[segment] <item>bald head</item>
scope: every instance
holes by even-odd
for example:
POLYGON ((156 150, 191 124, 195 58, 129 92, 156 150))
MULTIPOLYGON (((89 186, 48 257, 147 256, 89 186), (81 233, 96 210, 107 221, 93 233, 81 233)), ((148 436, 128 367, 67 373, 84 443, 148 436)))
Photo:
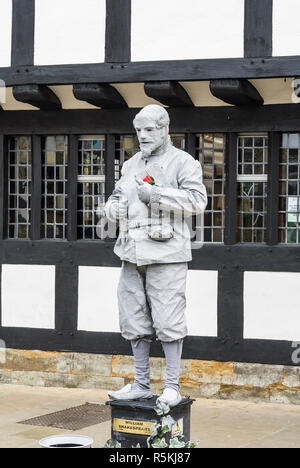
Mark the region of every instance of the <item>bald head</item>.
POLYGON ((155 104, 152 104, 145 106, 136 116, 133 122, 135 129, 139 121, 146 119, 148 120, 152 120, 156 124, 157 128, 161 128, 164 127, 169 126, 170 120, 169 116, 167 112, 164 107, 155 104))

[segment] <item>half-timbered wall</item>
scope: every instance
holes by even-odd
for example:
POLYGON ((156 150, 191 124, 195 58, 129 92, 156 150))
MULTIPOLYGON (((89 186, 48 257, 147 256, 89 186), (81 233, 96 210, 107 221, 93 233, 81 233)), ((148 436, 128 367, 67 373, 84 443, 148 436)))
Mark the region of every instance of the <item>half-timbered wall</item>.
MULTIPOLYGON (((300 75, 300 51, 296 21, 299 2, 291 0, 185 0, 83 0, 1 0, 0 61, 0 78, 5 86, 0 115, 0 245, 1 287, 0 336, 10 348, 61 350, 110 354, 129 354, 131 349, 118 333, 116 293, 120 262, 113 252, 114 240, 83 239, 79 230, 80 195, 79 191, 80 141, 94 135, 105 155, 105 178, 101 179, 107 199, 114 187, 121 138, 133 135, 132 120, 140 107, 157 100, 146 94, 144 84, 153 81, 177 80, 191 99, 190 107, 169 106, 172 135, 180 135, 185 149, 198 159, 204 155, 203 165, 207 183, 216 190, 225 205, 212 206, 206 215, 207 239, 202 249, 193 249, 193 260, 189 265, 187 294, 189 335, 185 341, 184 356, 188 358, 292 365, 292 343, 300 339, 297 286, 300 278, 299 226, 297 216, 300 206, 289 214, 287 209, 300 195, 300 112, 293 93, 293 79, 300 75), (50 222, 51 228, 46 236, 48 211, 43 208, 45 199, 63 195, 55 193, 45 194, 45 145, 55 145, 55 135, 64 141, 64 149, 56 147, 50 151, 63 153, 57 178, 67 202, 50 222), (211 79, 249 80, 264 101, 264 105, 230 105, 210 92, 211 79), (122 97, 123 108, 107 109, 74 97, 73 84, 110 84, 122 97), (255 183, 264 185, 264 195, 259 194, 255 213, 264 217, 264 223, 250 240, 249 233, 241 237, 241 217, 246 214, 239 201, 247 198, 240 187, 255 183), (16 98, 14 86, 44 85, 52 94, 47 103, 56 106, 54 110, 45 110, 16 98), (253 151, 267 149, 268 163, 264 174, 240 172, 247 160, 239 160, 242 148, 253 151), (25 206, 20 220, 9 206, 9 196, 16 197, 24 187, 24 178, 29 188, 23 199, 30 196, 30 210, 25 206), (27 153, 24 166, 32 168, 15 177, 14 153, 27 153), (11 143, 11 137, 28 137, 26 150, 11 143), (225 148, 214 146, 214 135, 218 135, 225 148), (217 151, 225 160, 213 159, 212 153, 217 151), (214 149, 204 152, 204 139, 214 149), (21 238, 15 235, 22 223, 26 228, 20 227, 21 238), (264 208, 259 207, 263 197, 266 203, 264 208), (263 238, 255 237, 259 231, 263 231, 263 238)), ((153 349, 153 355, 162 355, 157 343, 153 349)))

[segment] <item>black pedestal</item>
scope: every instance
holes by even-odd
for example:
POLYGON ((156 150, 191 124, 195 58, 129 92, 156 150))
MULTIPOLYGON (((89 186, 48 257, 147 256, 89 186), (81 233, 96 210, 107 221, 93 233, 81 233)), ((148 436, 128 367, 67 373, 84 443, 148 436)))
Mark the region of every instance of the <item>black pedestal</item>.
MULTIPOLYGON (((158 395, 148 400, 115 400, 107 401, 106 404, 111 406, 111 438, 119 442, 122 447, 130 448, 134 447, 138 444, 142 447, 147 448, 147 439, 150 435, 150 428, 153 423, 159 423, 162 416, 157 415, 154 409, 158 395)), ((169 414, 178 424, 182 431, 186 442, 190 440, 190 422, 191 406, 194 400, 185 397, 180 404, 170 410, 169 414)), ((166 434, 167 442, 170 435, 166 434)))

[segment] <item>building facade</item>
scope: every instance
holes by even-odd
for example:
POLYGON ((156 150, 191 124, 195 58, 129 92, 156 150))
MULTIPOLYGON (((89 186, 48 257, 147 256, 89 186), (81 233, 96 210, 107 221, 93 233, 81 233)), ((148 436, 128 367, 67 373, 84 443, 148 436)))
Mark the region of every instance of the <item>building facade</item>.
MULTIPOLYGON (((183 359, 210 362, 286 366, 292 370, 298 366, 300 259, 300 100, 297 93, 300 84, 299 1, 292 0, 151 0, 1 0, 0 58, 0 244, 1 290, 0 337, 10 350, 83 353, 110 356, 131 355, 129 344, 119 335, 116 292, 120 263, 113 252, 114 238, 100 239, 97 230, 101 209, 119 177, 122 163, 139 150, 131 121, 140 108, 149 103, 158 103, 169 108, 172 142, 201 161, 209 201, 204 217, 204 245, 201 249, 193 248, 193 259, 189 265, 187 295, 187 314, 189 333, 184 346, 183 359)), ((163 356, 159 343, 154 343, 152 357, 163 356)))

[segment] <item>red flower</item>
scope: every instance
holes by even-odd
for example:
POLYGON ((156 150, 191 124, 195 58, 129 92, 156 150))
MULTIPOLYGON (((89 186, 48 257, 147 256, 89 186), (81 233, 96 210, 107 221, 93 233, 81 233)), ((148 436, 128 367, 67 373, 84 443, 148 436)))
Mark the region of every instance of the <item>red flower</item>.
POLYGON ((148 183, 152 185, 156 184, 155 183, 154 178, 148 175, 143 179, 143 181, 148 183))

